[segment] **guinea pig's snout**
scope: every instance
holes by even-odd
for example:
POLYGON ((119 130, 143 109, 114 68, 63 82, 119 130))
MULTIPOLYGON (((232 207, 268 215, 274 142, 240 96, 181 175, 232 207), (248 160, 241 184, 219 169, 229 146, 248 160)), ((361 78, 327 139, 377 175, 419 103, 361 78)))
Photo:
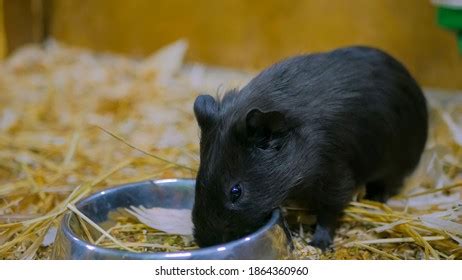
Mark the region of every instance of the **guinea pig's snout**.
POLYGON ((226 239, 229 238, 229 234, 223 231, 216 228, 207 228, 200 231, 196 230, 194 234, 194 238, 199 247, 207 247, 217 245, 225 242, 229 240, 226 239))
POLYGON ((231 232, 227 231, 222 234, 222 240, 221 240, 223 243, 232 241, 239 238, 239 235, 235 234, 234 234, 231 232))
POLYGON ((199 247, 207 247, 229 242, 236 240, 245 236, 252 232, 251 228, 239 226, 235 224, 228 221, 218 220, 213 219, 213 222, 203 223, 196 223, 194 230, 194 238, 199 247))
POLYGON ((251 233, 252 232, 249 228, 249 230, 235 231, 230 230, 223 232, 222 237, 222 241, 223 243, 232 241, 243 237, 251 233))

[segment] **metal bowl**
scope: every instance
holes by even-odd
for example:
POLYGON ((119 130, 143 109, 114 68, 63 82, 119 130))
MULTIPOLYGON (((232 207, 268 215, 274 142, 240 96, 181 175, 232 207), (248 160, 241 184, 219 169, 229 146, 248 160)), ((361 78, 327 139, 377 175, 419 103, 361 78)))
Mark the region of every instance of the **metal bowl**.
MULTIPOLYGON (((290 251, 289 246, 289 238, 287 237, 280 210, 276 209, 267 223, 255 232, 240 239, 215 246, 186 251, 181 251, 169 253, 136 253, 124 250, 104 248, 89 243, 84 237, 85 235, 76 216, 72 213, 66 213, 62 219, 52 254, 52 259, 275 259, 288 258, 290 251)), ((76 204, 77 209, 103 228, 107 229, 115 223, 108 214, 120 208, 127 208, 131 206, 143 206, 147 208, 157 207, 172 208, 192 208, 194 199, 194 191, 195 181, 188 179, 167 179, 165 180, 151 180, 123 185, 102 191, 82 200, 76 204)))

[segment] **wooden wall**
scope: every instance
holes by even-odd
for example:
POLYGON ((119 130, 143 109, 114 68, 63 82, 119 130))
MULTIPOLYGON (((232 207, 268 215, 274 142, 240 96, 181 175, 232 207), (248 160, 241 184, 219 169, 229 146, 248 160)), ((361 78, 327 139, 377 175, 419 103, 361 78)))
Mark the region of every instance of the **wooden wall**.
POLYGON ((188 58, 195 61, 234 67, 257 69, 284 57, 298 53, 325 50, 352 44, 364 44, 383 48, 403 61, 424 86, 462 89, 462 55, 457 51, 455 35, 436 26, 435 10, 428 0, 267 0, 263 1, 235 0, 50 0, 50 34, 58 39, 71 44, 135 55, 146 55, 163 45, 180 38, 187 38, 190 43, 188 58))
POLYGON ((6 36, 4 26, 4 19, 3 14, 4 16, 3 9, 3 0, 0 0, 0 60, 5 57, 6 53, 6 36))
POLYGON ((46 10, 50 8, 47 4, 47 0, 2 0, 3 4, 2 8, 3 12, 2 15, 4 19, 4 29, 6 36, 5 48, 10 52, 28 43, 37 43, 42 41, 45 37, 46 10))

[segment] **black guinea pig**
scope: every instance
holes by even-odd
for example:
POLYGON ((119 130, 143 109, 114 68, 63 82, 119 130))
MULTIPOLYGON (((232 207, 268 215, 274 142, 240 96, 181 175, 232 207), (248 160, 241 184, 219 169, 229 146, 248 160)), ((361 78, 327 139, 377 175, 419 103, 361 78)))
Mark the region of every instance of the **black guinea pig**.
POLYGON ((231 90, 220 99, 207 95, 198 96, 194 104, 194 112, 201 130, 200 147, 200 165, 197 178, 193 211, 194 236, 199 246, 204 247, 236 239, 252 232, 265 223, 273 210, 290 200, 312 209, 317 216, 317 222, 311 245, 324 249, 331 245, 339 217, 359 185, 366 185, 366 198, 383 202, 398 192, 404 180, 414 169, 418 163, 426 142, 428 125, 426 100, 419 86, 403 65, 385 52, 370 47, 347 47, 328 52, 292 57, 267 68, 240 90, 231 90))

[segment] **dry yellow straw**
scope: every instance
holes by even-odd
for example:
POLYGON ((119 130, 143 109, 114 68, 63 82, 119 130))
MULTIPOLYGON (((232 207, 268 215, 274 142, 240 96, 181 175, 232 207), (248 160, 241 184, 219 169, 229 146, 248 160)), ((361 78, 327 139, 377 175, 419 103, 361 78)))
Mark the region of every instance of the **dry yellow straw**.
MULTIPOLYGON (((354 244, 360 243, 363 244, 383 244, 398 243, 411 242, 415 242, 414 238, 409 237, 405 237, 407 238, 389 238, 377 239, 369 240, 355 241, 354 244)), ((447 238, 443 236, 425 236, 427 237, 422 237, 423 240, 428 241, 430 241, 443 240, 447 238)), ((347 245, 344 246, 348 246, 348 243, 347 245)))
POLYGON ((73 212, 79 216, 89 224, 97 230, 103 235, 122 248, 128 251, 135 252, 137 251, 135 251, 126 246, 118 240, 109 234, 103 229, 95 223, 80 211, 73 205, 69 204, 67 207, 73 212))
POLYGON ((382 251, 378 249, 365 244, 359 243, 354 243, 354 245, 358 245, 356 246, 361 247, 371 251, 378 254, 386 257, 393 260, 399 260, 401 259, 397 257, 386 252, 382 251))
POLYGON ((158 156, 143 150, 131 144, 123 138, 107 130, 106 129, 99 126, 95 126, 97 127, 105 132, 111 136, 122 142, 128 146, 146 155, 154 158, 169 164, 195 172, 197 172, 196 170, 190 167, 180 164, 171 161, 158 156))

